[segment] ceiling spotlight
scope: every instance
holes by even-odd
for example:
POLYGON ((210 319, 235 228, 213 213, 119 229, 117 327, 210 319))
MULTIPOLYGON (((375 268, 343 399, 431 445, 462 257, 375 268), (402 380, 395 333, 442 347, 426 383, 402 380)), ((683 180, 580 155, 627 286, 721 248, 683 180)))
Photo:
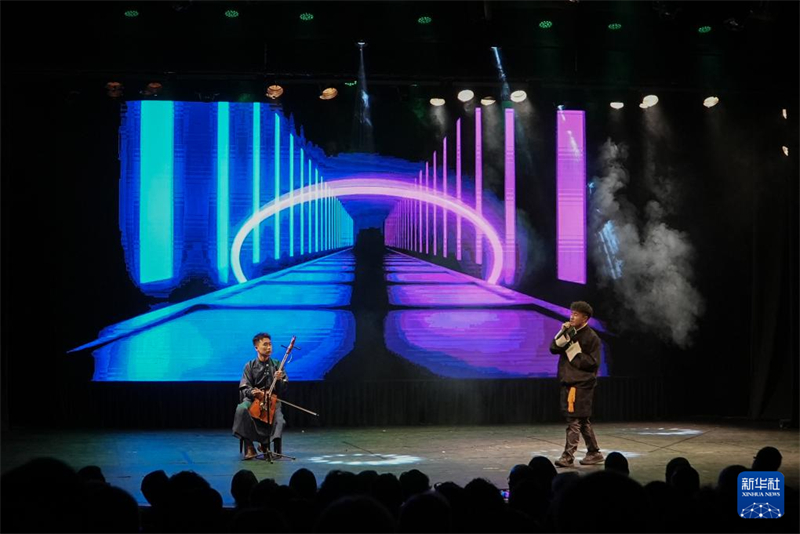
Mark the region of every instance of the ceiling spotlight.
POLYGON ((124 16, 128 18, 135 18, 139 16, 139 12, 136 10, 127 10, 124 12, 124 16))
POLYGON ((480 103, 484 106, 488 106, 493 105, 496 101, 495 97, 490 96, 486 96, 482 98, 481 97, 480 103))
POLYGON ((303 21, 310 21, 314 19, 314 17, 313 13, 308 12, 304 12, 299 15, 300 20, 303 21))
POLYGON ((723 26, 730 31, 738 32, 744 30, 744 24, 733 17, 723 20, 723 26))
POLYGON ((350 87, 357 85, 357 80, 353 80, 353 81, 344 82, 344 85, 350 87))
POLYGON ((280 97, 284 93, 284 89, 279 85, 275 84, 268 87, 266 92, 266 96, 274 100, 280 97))
POLYGON ((542 29, 549 29, 553 26, 553 22, 549 20, 544 20, 539 23, 539 27, 542 29))
POLYGON ((118 98, 122 96, 124 88, 120 82, 110 81, 104 86, 107 91, 107 96, 114 98, 118 98))
POLYGON ((781 113, 783 118, 788 120, 788 116, 787 109, 785 108, 783 108, 781 113))
POLYGON ((704 99, 703 104, 705 107, 710 108, 718 104, 719 100, 719 98, 715 96, 711 96, 704 99))
POLYGON ((226 10, 224 13, 225 17, 230 18, 235 18, 239 17, 239 13, 237 10, 229 9, 231 10, 226 10))
POLYGON ((516 90, 510 94, 510 100, 517 103, 522 102, 527 98, 527 94, 525 91, 521 90, 516 90))
POLYGON ((614 31, 619 30, 622 28, 622 24, 620 23, 618 23, 614 22, 616 23, 611 23, 608 25, 608 29, 614 31))
POLYGON ((711 26, 709 26, 705 25, 707 26, 702 26, 697 29, 698 33, 703 34, 709 33, 712 29, 711 26))
POLYGON ((367 45, 367 43, 365 41, 361 40, 359 41, 357 41, 356 44, 359 49, 362 49, 366 47, 367 45))
POLYGON ((442 98, 435 98, 435 97, 430 99, 430 104, 434 106, 442 106, 445 104, 445 100, 442 98))
POLYGON ((782 146, 782 150, 785 156, 789 157, 789 150, 787 146, 782 146))
POLYGON ((433 19, 429 16, 420 16, 417 21, 419 25, 426 25, 431 23, 433 19))
POLYGON ((658 103, 659 99, 656 95, 648 95, 643 98, 642 103, 646 107, 650 107, 654 106, 658 103))
POLYGON ((140 94, 146 96, 156 96, 160 93, 163 88, 162 84, 158 82, 150 82, 144 89, 140 91, 140 94))
POLYGON ((319 97, 322 100, 330 100, 334 98, 338 95, 338 91, 337 89, 332 87, 328 87, 322 91, 319 97))
POLYGON ((616 110, 622 109, 624 107, 624 103, 622 102, 616 101, 610 103, 610 107, 616 110))
POLYGON ((462 102, 466 102, 465 103, 473 99, 474 97, 474 93, 472 90, 466 89, 461 91, 457 94, 457 98, 462 102))
POLYGON ((639 107, 643 109, 648 109, 646 108, 650 107, 645 104, 640 102, 639 107))

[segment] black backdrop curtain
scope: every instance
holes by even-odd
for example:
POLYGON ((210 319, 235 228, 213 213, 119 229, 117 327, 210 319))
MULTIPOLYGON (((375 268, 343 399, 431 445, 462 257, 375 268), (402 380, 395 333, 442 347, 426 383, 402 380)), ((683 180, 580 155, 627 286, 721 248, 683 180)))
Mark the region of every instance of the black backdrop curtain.
POLYGON ((755 141, 765 153, 777 153, 781 146, 789 147, 789 157, 766 158, 751 170, 761 177, 755 203, 753 233, 753 269, 751 313, 752 317, 749 415, 753 418, 790 420, 797 427, 798 413, 798 277, 798 205, 797 122, 795 109, 788 110, 791 122, 776 129, 774 135, 765 136, 755 141))

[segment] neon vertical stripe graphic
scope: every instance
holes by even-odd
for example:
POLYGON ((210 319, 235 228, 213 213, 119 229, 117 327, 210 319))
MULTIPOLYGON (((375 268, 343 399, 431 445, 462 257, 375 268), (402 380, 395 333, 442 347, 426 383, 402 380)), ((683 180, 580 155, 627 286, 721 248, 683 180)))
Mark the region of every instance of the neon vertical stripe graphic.
POLYGON ((318 168, 314 168, 315 178, 315 190, 314 200, 315 204, 314 215, 314 223, 315 231, 314 242, 315 244, 314 251, 317 252, 319 251, 319 229, 320 231, 319 222, 319 196, 320 178, 318 168))
MULTIPOLYGON (((447 137, 444 137, 443 142, 442 174, 443 194, 446 198, 448 192, 447 189, 447 137)), ((447 219, 447 210, 443 208, 443 257, 448 258, 448 242, 447 219)))
MULTIPOLYGON (((476 107, 475 112, 475 187, 476 211, 482 218, 482 111, 480 107, 476 107)), ((483 250, 482 233, 480 229, 476 227, 476 264, 483 264, 483 250)))
POLYGON ((174 220, 173 214, 174 170, 173 156, 174 148, 174 108, 172 102, 141 102, 140 139, 140 191, 139 214, 139 282, 145 283, 171 279, 173 275, 173 254, 174 220))
MULTIPOLYGON (((260 164, 261 150, 261 144, 260 103, 256 102, 253 106, 253 184, 253 213, 257 213, 260 208, 260 190, 261 168, 260 164)), ((256 227, 253 232, 253 263, 256 264, 260 262, 260 228, 256 227)))
MULTIPOLYGON (((299 207, 300 229, 299 241, 300 243, 300 255, 305 255, 304 236, 304 203, 300 203, 299 207)), ((299 167, 300 171, 299 184, 300 190, 302 190, 304 186, 304 150, 302 147, 300 150, 300 163, 299 167)))
POLYGON ((322 220, 321 224, 322 228, 322 251, 327 250, 328 230, 328 205, 326 193, 327 189, 327 183, 324 183, 321 190, 321 201, 322 207, 321 212, 322 220))
MULTIPOLYGON (((430 206, 428 202, 425 202, 425 253, 428 254, 430 253, 430 237, 429 233, 430 225, 430 206)), ((429 188, 429 164, 426 160, 425 169, 425 180, 424 187, 426 193, 429 188)))
MULTIPOLYGON (((308 226, 307 231, 308 243, 307 252, 310 253, 312 252, 312 232, 313 228, 312 223, 312 214, 313 200, 310 199, 308 203, 308 226)), ((312 161, 309 157, 308 162, 308 169, 307 178, 309 190, 312 185, 312 161)))
MULTIPOLYGON (((461 201, 461 147, 461 119, 459 118, 456 122, 456 196, 458 201, 461 201)), ((461 217, 457 214, 456 225, 456 259, 461 262, 462 256, 462 224, 461 217)))
POLYGON ((515 168, 514 123, 515 116, 513 108, 506 108, 505 113, 505 196, 505 230, 503 276, 505 284, 511 284, 514 280, 516 264, 515 225, 516 212, 515 207, 515 168))
MULTIPOLYGON (((281 148, 280 139, 280 118, 277 112, 273 115, 275 120, 274 125, 274 196, 275 202, 280 196, 280 152, 281 148)), ((274 227, 274 259, 280 259, 280 213, 276 213, 273 221, 274 227)))
MULTIPOLYGON (((418 220, 417 229, 419 253, 422 253, 423 248, 422 241, 422 201, 418 201, 418 220)), ((422 173, 421 169, 419 173, 418 184, 418 189, 422 190, 422 173)))
MULTIPOLYGON (((293 201, 294 193, 294 186, 293 182, 294 178, 294 138, 293 134, 289 134, 289 195, 291 200, 293 201)), ((295 207, 292 203, 289 214, 290 215, 289 230, 289 256, 294 257, 294 235, 295 213, 295 207)))
MULTIPOLYGON (((436 218, 437 208, 435 204, 433 207, 433 254, 437 255, 438 244, 437 235, 437 222, 436 218)), ((437 190, 437 153, 435 150, 433 153, 433 193, 436 194, 437 190)))
POLYGON ((586 170, 585 147, 585 112, 581 110, 558 110, 557 115, 557 207, 557 277, 561 280, 582 284, 586 284, 586 170))
POLYGON ((229 276, 229 252, 228 248, 229 232, 229 163, 230 141, 229 137, 230 123, 230 116, 229 103, 220 101, 217 105, 217 241, 217 265, 220 281, 227 283, 229 276))

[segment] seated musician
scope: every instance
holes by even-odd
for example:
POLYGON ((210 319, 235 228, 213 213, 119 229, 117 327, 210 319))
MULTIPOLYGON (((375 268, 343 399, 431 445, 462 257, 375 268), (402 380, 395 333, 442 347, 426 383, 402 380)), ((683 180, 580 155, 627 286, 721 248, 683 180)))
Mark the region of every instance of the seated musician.
POLYGON ((274 379, 277 379, 274 393, 282 394, 288 379, 283 371, 277 371, 279 364, 270 358, 272 351, 271 336, 267 333, 258 333, 252 338, 257 357, 245 365, 239 387, 239 397, 240 403, 236 409, 233 426, 233 435, 244 441, 246 449, 245 454, 245 459, 252 459, 257 455, 253 442, 258 442, 260 451, 264 453, 269 452, 269 444, 272 440, 275 453, 282 454, 282 448, 281 438, 284 422, 280 401, 277 404, 271 426, 255 418, 248 411, 255 399, 263 400, 274 379))

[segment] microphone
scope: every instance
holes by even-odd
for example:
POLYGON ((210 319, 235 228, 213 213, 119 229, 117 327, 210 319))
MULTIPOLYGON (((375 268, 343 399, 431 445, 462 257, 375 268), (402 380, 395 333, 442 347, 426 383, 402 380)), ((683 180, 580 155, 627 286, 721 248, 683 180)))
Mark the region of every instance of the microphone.
POLYGON ((576 328, 574 326, 570 326, 566 331, 565 334, 571 339, 573 339, 577 332, 576 328))

